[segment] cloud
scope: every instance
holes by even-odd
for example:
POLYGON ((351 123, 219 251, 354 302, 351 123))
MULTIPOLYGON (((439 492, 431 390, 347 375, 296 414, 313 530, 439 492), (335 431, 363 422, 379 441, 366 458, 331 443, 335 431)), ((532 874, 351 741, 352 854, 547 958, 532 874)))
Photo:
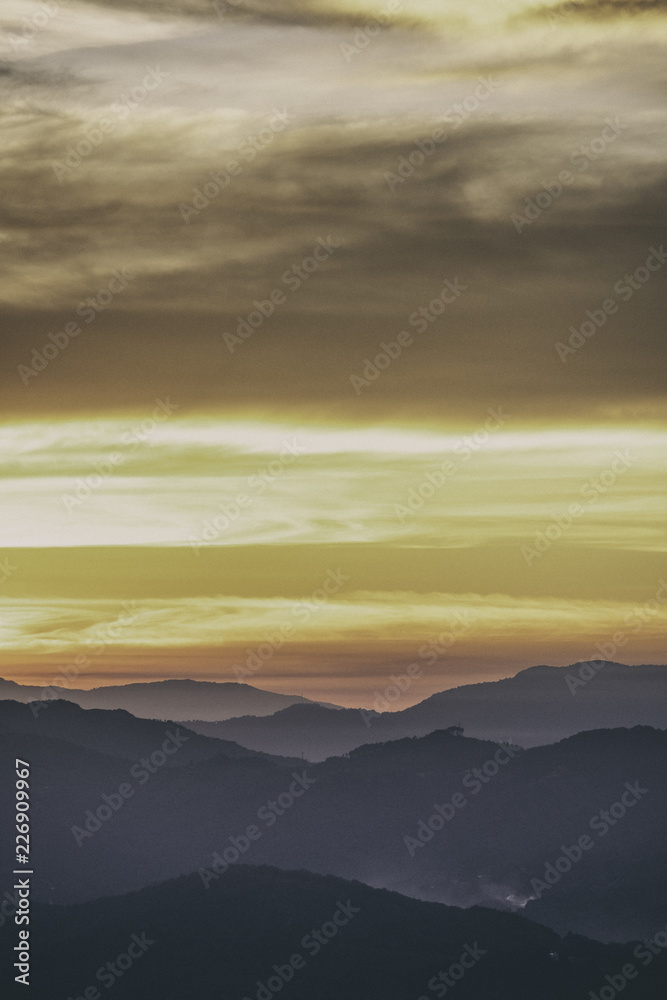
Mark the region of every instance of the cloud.
MULTIPOLYGON (((644 4, 579 4, 547 8, 533 0, 481 0, 464 11, 460 3, 419 0, 398 7, 381 30, 367 28, 386 0, 118 3, 60 3, 46 22, 34 0, 5 0, 0 16, 3 45, 0 262, 8 274, 2 297, 5 474, 0 484, 14 530, 3 539, 18 567, 3 584, 8 616, 6 656, 20 672, 86 644, 121 599, 143 602, 135 628, 94 669, 104 676, 229 672, 245 647, 279 625, 292 604, 317 589, 334 560, 352 582, 272 665, 280 687, 305 674, 310 691, 369 690, 390 662, 409 663, 419 642, 462 606, 480 616, 459 656, 438 668, 451 679, 507 672, 531 662, 581 659, 594 635, 613 629, 629 603, 651 598, 662 569, 664 524, 659 478, 664 426, 662 277, 624 285, 665 239, 664 61, 652 18, 605 15, 650 9, 644 4), (625 447, 638 459, 533 566, 520 554, 625 447), (504 408, 511 422, 430 496, 433 479, 460 437, 479 430, 490 408, 504 408), (164 397, 178 404, 177 413, 153 433, 131 438, 164 397), (285 438, 297 437, 303 453, 284 473, 270 472, 285 438), (214 518, 222 529, 195 555, 191 544, 214 518), (456 282, 461 293, 441 311, 444 281, 456 282), (577 348, 563 358, 556 348, 574 333, 577 348), (619 307, 589 328, 611 297, 619 307), (117 454, 109 476, 95 468, 117 454), (319 261, 311 255, 323 243, 332 249, 319 261), (267 489, 251 484, 267 468, 267 489), (396 354, 402 330, 412 339, 396 354)), ((649 659, 659 640, 650 628, 629 656, 649 659)))
MULTIPOLYGON (((0 483, 8 523, 0 544, 11 547, 83 546, 179 546, 186 550, 186 564, 205 587, 223 588, 221 569, 210 549, 245 552, 244 575, 252 587, 276 586, 265 567, 269 549, 309 547, 316 556, 298 555, 292 585, 301 587, 304 560, 346 547, 365 547, 367 568, 358 566, 359 552, 351 557, 367 582, 356 586, 375 590, 391 573, 392 552, 399 552, 398 565, 407 574, 408 549, 422 550, 420 589, 438 589, 443 571, 436 564, 427 570, 426 552, 468 550, 467 563, 475 569, 468 585, 477 588, 490 579, 486 553, 498 546, 505 547, 502 579, 530 595, 534 586, 555 586, 554 557, 526 559, 522 548, 555 531, 558 539, 574 561, 582 550, 614 551, 619 561, 634 550, 654 554, 664 546, 660 476, 665 435, 656 431, 607 429, 585 433, 515 429, 509 414, 503 427, 482 412, 475 422, 457 434, 383 428, 360 429, 229 422, 171 416, 168 421, 110 421, 17 425, 4 431, 5 477, 0 483), (578 504, 578 515, 567 517, 571 504, 578 504)), ((26 585, 19 573, 7 581, 7 592, 26 585)), ((173 572, 182 586, 183 571, 173 572)))
MULTIPOLYGON (((259 688, 297 693, 349 705, 370 705, 376 693, 413 662, 422 671, 401 708, 447 686, 500 678, 536 662, 571 663, 580 655, 599 656, 595 644, 638 620, 632 603, 542 599, 517 601, 504 595, 431 593, 427 595, 399 592, 353 593, 313 605, 305 621, 309 601, 249 600, 241 597, 169 601, 147 600, 133 603, 130 620, 111 629, 125 612, 118 603, 89 601, 2 603, 5 645, 0 658, 3 674, 24 683, 54 684, 67 664, 76 668, 75 687, 91 687, 106 683, 189 676, 199 679, 236 680, 251 651, 261 650, 263 663, 247 680, 259 688), (438 640, 449 645, 436 662, 421 652, 438 640), (287 643, 281 630, 293 627, 287 643)), ((622 649, 625 663, 659 662, 665 609, 653 615, 622 649)))
MULTIPOLYGON (((438 268, 473 257, 492 271, 506 270, 511 261, 521 271, 528 256, 542 269, 550 268, 548 257, 561 247, 576 256, 586 255, 585 234, 604 230, 608 238, 624 238, 631 226, 640 245, 660 234, 654 208, 665 199, 664 168, 650 132, 617 118, 624 131, 603 155, 590 152, 607 126, 603 118, 573 125, 512 124, 496 120, 472 123, 459 131, 438 119, 387 130, 370 125, 361 139, 354 124, 295 129, 271 139, 270 147, 252 156, 237 151, 244 139, 230 139, 227 149, 206 147, 205 138, 216 126, 224 131, 226 122, 207 119, 205 125, 168 123, 160 112, 131 125, 121 124, 103 140, 98 154, 85 137, 96 123, 52 113, 16 115, 7 121, 18 138, 5 169, 7 200, 4 252, 10 265, 14 239, 43 252, 36 260, 14 262, 13 305, 24 305, 32 289, 31 273, 54 287, 47 304, 66 306, 103 279, 112 260, 137 270, 142 279, 129 296, 136 306, 219 308, 224 300, 211 280, 215 272, 225 279, 224 292, 230 311, 241 308, 321 236, 334 232, 345 248, 326 271, 352 270, 363 258, 365 276, 409 277, 412 295, 421 294, 415 276, 440 247, 438 268), (527 228, 530 239, 518 239, 511 213, 525 211, 525 202, 565 168, 574 175, 553 209, 527 228), (447 137, 429 159, 418 148, 438 126, 447 137), (236 157, 238 172, 222 191, 226 166, 236 157), (63 245, 58 260, 49 247, 50 234, 63 245), (142 245, 134 247, 131 235, 138 224, 142 231, 142 245), (176 154, 175 160, 163 157, 163 143, 176 154), (33 165, 29 175, 20 167, 26 156, 33 165), (64 181, 56 179, 56 165, 63 164, 64 181), (21 299, 21 274, 30 282, 21 299), (416 168, 406 161, 416 151, 416 168)), ((367 300, 371 309, 378 308, 380 298, 367 300)))
POLYGON ((620 16, 650 14, 662 14, 667 7, 667 0, 568 0, 568 2, 560 3, 542 8, 545 13, 558 17, 609 18, 620 16))
MULTIPOLYGON (((456 24, 466 23, 466 19, 445 4, 436 6, 426 0, 413 0, 409 5, 400 0, 317 0, 151 0, 151 11, 153 15, 216 19, 226 23, 244 21, 302 26, 363 28, 380 15, 379 22, 383 27, 390 24, 412 27, 440 26, 448 22, 456 24)), ((134 10, 145 10, 145 5, 139 0, 96 0, 97 5, 121 11, 134 10)))
MULTIPOLYGON (((267 113, 188 112, 145 101, 134 116, 125 116, 76 166, 76 147, 105 112, 38 104, 9 108, 3 122, 12 139, 5 151, 3 182, 6 207, 0 236, 0 256, 11 280, 6 285, 8 365, 4 372, 6 406, 20 409, 38 404, 84 408, 103 397, 108 406, 141 408, 179 384, 183 407, 214 408, 224 385, 226 406, 250 408, 333 406, 343 398, 348 413, 382 413, 398 406, 416 415, 438 410, 443 383, 454 406, 474 413, 482 396, 511 405, 513 412, 609 415, 618 406, 658 406, 662 316, 656 280, 643 289, 565 367, 554 350, 612 291, 664 239, 665 171, 658 135, 662 112, 649 103, 639 119, 625 109, 611 116, 602 110, 512 119, 506 82, 458 126, 456 112, 444 126, 446 138, 433 153, 419 153, 443 116, 382 120, 296 120, 252 156, 239 154, 240 144, 266 129, 267 113), (470 289, 405 357, 361 396, 355 396, 349 381, 384 340, 396 338, 416 309, 435 298, 445 278, 458 279, 470 289), (122 266, 135 278, 57 362, 27 388, 16 374, 53 331, 72 320, 122 266), (276 289, 285 293, 285 302, 246 344, 230 355, 222 339, 276 289), (283 278, 329 236, 341 246, 294 291, 283 278), (555 191, 563 169, 573 176, 550 206, 518 233, 511 219, 550 186, 555 191), (241 167, 224 190, 205 186, 235 158, 241 167), (96 373, 122 371, 129 357, 143 380, 98 379, 96 373), (53 163, 66 163, 69 149, 74 165, 59 182, 53 163), (609 121, 619 123, 615 141, 602 141, 609 121), (540 372, 539 392, 531 374, 540 372)), ((451 106, 471 92, 465 79, 450 96, 451 106)))
MULTIPOLYGON (((445 1, 436 4, 425 0, 414 0, 408 5, 399 1, 390 5, 387 0, 339 0, 332 2, 317 0, 151 0, 151 15, 216 19, 226 22, 251 21, 303 26, 363 28, 380 15, 379 23, 442 30, 446 28, 480 27, 505 21, 515 25, 526 18, 552 12, 558 16, 610 17, 648 13, 659 14, 664 10, 666 0, 578 0, 546 6, 539 0, 479 0, 474 9, 462 11, 459 4, 445 1)), ((138 0, 95 0, 99 6, 124 11, 145 11, 145 5, 138 0)))

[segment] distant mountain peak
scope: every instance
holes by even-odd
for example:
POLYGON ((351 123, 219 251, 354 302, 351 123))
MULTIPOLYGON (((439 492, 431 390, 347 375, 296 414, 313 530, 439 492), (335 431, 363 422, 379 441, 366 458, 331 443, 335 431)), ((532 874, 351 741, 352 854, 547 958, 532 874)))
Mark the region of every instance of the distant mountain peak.
POLYGON ((89 690, 24 685, 11 681, 0 679, 0 697, 24 702, 51 700, 54 696, 88 709, 122 709, 138 717, 158 719, 218 721, 245 716, 264 717, 293 705, 308 705, 319 708, 318 704, 298 695, 291 695, 268 691, 252 685, 235 681, 182 678, 170 678, 165 680, 139 681, 116 685, 95 687, 89 690))

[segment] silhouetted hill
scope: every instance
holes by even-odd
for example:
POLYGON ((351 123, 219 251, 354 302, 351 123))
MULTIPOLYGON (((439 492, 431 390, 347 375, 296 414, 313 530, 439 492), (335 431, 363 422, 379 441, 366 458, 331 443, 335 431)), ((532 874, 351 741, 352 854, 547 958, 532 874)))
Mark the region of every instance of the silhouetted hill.
POLYGON ((538 666, 526 669, 513 677, 495 682, 463 686, 431 696, 419 705, 406 709, 403 715, 409 725, 413 719, 423 725, 462 725, 468 735, 493 739, 510 739, 526 747, 549 743, 586 730, 644 725, 660 728, 667 726, 667 665, 629 666, 617 663, 600 661, 595 668, 579 663, 566 667, 538 666), (580 671, 593 677, 584 683, 578 683, 580 671), (450 714, 451 723, 442 717, 450 714))
POLYGON ((509 679, 458 687, 434 695, 420 703, 400 711, 376 714, 350 709, 333 711, 316 704, 291 706, 266 718, 238 718, 217 724, 189 721, 188 725, 197 732, 239 741, 242 745, 273 754, 300 756, 315 761, 346 753, 361 745, 420 735, 460 724, 468 736, 491 740, 509 740, 526 747, 548 744, 585 730, 646 725, 662 729, 667 723, 667 666, 627 666, 608 662, 586 683, 570 688, 567 677, 578 679, 581 664, 560 668, 544 666, 530 668, 509 679))
MULTIPOLYGON (((348 756, 296 767, 272 758, 219 756, 178 767, 157 766, 149 773, 135 763, 34 735, 14 733, 0 737, 0 751, 31 761, 35 865, 42 875, 35 890, 43 899, 66 903, 134 889, 211 864, 214 854, 239 852, 233 863, 268 864, 358 879, 423 899, 459 905, 481 904, 532 911, 544 922, 594 936, 621 939, 649 933, 661 920, 667 887, 667 851, 663 836, 667 817, 667 732, 641 728, 584 733, 554 745, 510 752, 496 744, 443 732, 358 749, 348 756), (536 903, 534 881, 585 833, 592 846, 536 903), (602 836, 590 825, 597 815, 629 795, 626 786, 640 783, 638 796, 602 836), (122 783, 131 784, 132 796, 121 802, 117 792, 122 783), (254 826, 260 836, 250 842, 245 832, 254 826)), ((12 839, 10 808, 0 816, 0 838, 12 839)), ((12 774, 4 773, 0 782, 6 796, 12 797, 12 774)))
POLYGON ((606 945, 570 935, 562 939, 552 931, 515 916, 478 908, 466 911, 417 901, 341 879, 261 867, 237 867, 205 887, 198 874, 146 889, 137 894, 65 908, 40 907, 33 921, 34 937, 40 941, 40 961, 35 963, 33 995, 42 1000, 53 997, 52 984, 58 982, 58 996, 81 996, 86 986, 111 983, 117 1000, 266 1000, 278 994, 286 1000, 412 1000, 426 996, 442 996, 454 987, 459 1000, 575 1000, 608 985, 604 975, 613 975, 630 960, 642 969, 637 980, 629 982, 622 996, 628 1000, 664 1000, 665 956, 642 968, 630 945, 606 945), (111 976, 107 967, 132 944, 133 960, 120 977, 111 976), (107 979, 95 979, 99 969, 107 979))
MULTIPOLYGON (((39 704, 34 712, 32 705, 0 700, 0 732, 34 734, 62 740, 112 756, 118 756, 134 761, 160 750, 167 739, 169 749, 176 752, 166 753, 166 766, 180 766, 222 755, 230 758, 251 757, 270 757, 260 752, 247 749, 231 741, 199 735, 179 723, 160 722, 136 717, 123 710, 86 710, 71 702, 59 701, 39 704)), ((299 763, 299 759, 284 759, 284 764, 299 763)))
POLYGON ((185 724, 196 732, 216 738, 237 739, 230 733, 235 732, 243 735, 247 747, 268 746, 291 746, 295 749, 291 756, 302 756, 311 761, 321 761, 330 756, 341 755, 367 742, 382 742, 405 734, 399 722, 384 715, 374 723, 377 728, 373 730, 366 726, 359 709, 329 709, 320 705, 294 705, 274 713, 272 723, 266 724, 268 720, 252 716, 245 716, 223 722, 210 722, 199 720, 188 720, 185 724))
POLYGON ((26 686, 0 678, 0 699, 10 699, 21 702, 40 701, 44 699, 61 699, 76 703, 84 708, 123 709, 138 717, 157 719, 183 719, 188 717, 206 720, 224 720, 243 715, 265 716, 293 704, 313 703, 299 696, 284 695, 258 689, 250 685, 232 682, 215 682, 178 679, 95 688, 87 691, 69 688, 26 686))

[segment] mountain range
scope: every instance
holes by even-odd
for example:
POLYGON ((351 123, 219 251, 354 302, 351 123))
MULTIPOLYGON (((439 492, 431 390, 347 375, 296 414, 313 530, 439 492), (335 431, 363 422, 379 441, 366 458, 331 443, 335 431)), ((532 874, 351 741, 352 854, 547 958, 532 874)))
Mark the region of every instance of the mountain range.
POLYGON ((36 907, 33 918, 34 934, 40 941, 40 962, 35 964, 34 996, 53 997, 53 983, 58 983, 58 997, 84 997, 86 989, 100 988, 99 996, 111 987, 117 1000, 272 1000, 276 995, 288 1000, 416 1000, 453 995, 462 1000, 575 1000, 598 994, 631 962, 637 974, 624 985, 623 1000, 663 1000, 667 962, 664 955, 653 956, 642 944, 607 945, 570 934, 565 937, 520 917, 479 908, 465 910, 416 901, 357 882, 271 868, 237 866, 206 889, 196 874, 147 888, 138 893, 67 907, 36 907))
POLYGON ((93 709, 84 710, 74 703, 65 701, 21 703, 9 700, 0 701, 0 732, 39 736, 59 741, 72 742, 81 747, 114 757, 135 761, 160 747, 170 731, 176 736, 176 742, 185 737, 179 745, 179 752, 167 757, 166 766, 180 766, 221 756, 233 759, 248 757, 269 759, 289 765, 303 763, 300 758, 279 758, 243 747, 233 741, 200 735, 177 723, 165 727, 165 723, 156 720, 139 718, 122 709, 107 710, 93 709))
MULTIPOLYGON (((624 940, 649 933, 663 920, 667 881, 667 848, 663 837, 667 818, 667 732, 646 727, 585 732, 551 745, 526 749, 470 738, 455 729, 364 747, 317 764, 239 754, 239 748, 201 737, 174 723, 132 719, 122 712, 91 712, 57 701, 34 716, 29 705, 3 705, 0 748, 33 764, 34 866, 42 874, 35 891, 44 902, 68 903, 132 891, 214 865, 266 864, 353 879, 424 900, 460 906, 482 905, 521 912, 550 926, 608 940, 624 940), (175 733, 181 744, 169 756, 161 748, 175 733), (550 864, 567 870, 550 884, 550 864), (585 835, 592 844, 577 848, 585 835)), ((6 807, 0 820, 0 837, 11 839, 11 810, 6 807)), ((11 773, 0 780, 3 802, 14 793, 11 773)))
POLYGON ((0 699, 27 702, 62 699, 89 709, 122 709, 139 718, 179 720, 201 735, 230 740, 250 749, 274 755, 319 761, 344 754, 365 744, 423 735, 453 726, 463 726, 467 735, 489 740, 514 742, 525 747, 548 744, 585 730, 643 725, 660 728, 667 723, 667 666, 658 665, 629 666, 605 660, 562 667, 534 666, 503 680, 465 685, 443 691, 407 708, 380 712, 363 709, 350 709, 259 689, 247 684, 185 680, 172 680, 103 687, 87 690, 31 687, 0 679, 0 699))
POLYGON ((643 725, 660 728, 667 724, 667 667, 654 665, 631 666, 601 661, 594 667, 587 663, 567 667, 535 666, 503 680, 461 686, 438 693, 419 703, 398 711, 377 713, 356 709, 330 709, 318 704, 295 704, 263 718, 241 717, 218 723, 189 720, 188 726, 199 733, 231 739, 256 750, 288 756, 304 756, 313 762, 344 753, 366 744, 422 735, 453 726, 462 726, 467 735, 487 740, 507 740, 525 747, 549 744, 585 730, 643 725))
POLYGON ((187 717, 217 721, 245 715, 262 716, 268 715, 294 704, 315 704, 300 696, 285 695, 259 689, 245 683, 227 682, 197 681, 189 679, 172 679, 153 682, 109 686, 83 690, 55 685, 48 687, 22 685, 0 678, 0 698, 26 702, 60 699, 75 703, 84 708, 123 709, 138 717, 158 719, 178 719, 187 717))

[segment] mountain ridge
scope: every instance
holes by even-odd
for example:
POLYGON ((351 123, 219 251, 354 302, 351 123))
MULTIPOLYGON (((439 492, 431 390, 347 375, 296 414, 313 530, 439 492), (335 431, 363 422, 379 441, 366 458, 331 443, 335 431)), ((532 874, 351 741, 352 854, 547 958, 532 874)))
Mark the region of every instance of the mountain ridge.
MULTIPOLYGON (((167 766, 159 759, 149 775, 132 760, 138 741, 113 758, 90 748, 90 723, 84 710, 57 702, 42 712, 28 733, 2 728, 0 751, 32 762, 36 868, 42 873, 36 897, 55 902, 76 902, 113 892, 126 892, 213 864, 216 853, 236 861, 352 878, 415 898, 462 906, 484 905, 503 910, 517 909, 549 926, 617 940, 648 933, 661 915, 660 892, 667 892, 664 830, 667 820, 667 732, 646 727, 589 731, 554 744, 525 750, 446 731, 369 745, 317 764, 256 756, 211 755, 207 740, 203 759, 167 766), (531 880, 544 877, 545 865, 585 833, 594 836, 595 849, 540 900, 531 880), (649 790, 608 837, 599 840, 590 820, 621 798, 630 782, 649 790), (78 738, 72 719, 77 712, 85 723, 79 746, 61 740, 78 738), (131 798, 122 803, 117 793, 123 783, 131 785, 131 798), (256 827, 257 841, 243 841, 251 824, 256 827), (39 734, 48 731, 60 734, 60 742, 39 734), (67 725, 47 720, 62 713, 67 725), (166 837, 164 851, 153 850, 166 837)), ((121 713, 109 712, 106 724, 123 744, 126 719, 121 713)), ((162 724, 136 719, 131 725, 147 730, 142 744, 151 746, 154 730, 162 740, 162 724)), ((11 836, 11 809, 0 810, 0 839, 11 836)), ((10 802, 15 789, 9 773, 0 776, 3 801, 10 802)))
MULTIPOLYGON (((239 866, 205 888, 196 873, 146 888, 137 893, 66 907, 38 906, 35 927, 44 942, 44 960, 36 971, 38 989, 56 969, 56 981, 74 996, 86 965, 93 971, 107 957, 122 951, 138 930, 145 946, 128 975, 115 987, 124 1000, 181 1000, 185 995, 203 1000, 266 999, 282 993, 296 1000, 404 1000, 426 994, 445 996, 444 982, 456 982, 456 996, 463 1000, 507 1000, 571 1000, 604 986, 606 976, 633 959, 633 942, 611 945, 570 934, 564 936, 522 917, 477 907, 466 910, 411 899, 352 880, 266 866, 239 866), (192 958, 184 964, 183 952, 192 958)), ((630 981, 624 996, 631 1000, 661 1000, 667 959, 659 955, 637 984, 630 981)))
POLYGON ((437 692, 416 704, 397 711, 377 713, 362 709, 341 708, 333 712, 320 705, 292 705, 264 718, 247 716, 216 723, 190 719, 184 723, 198 733, 232 739, 248 747, 281 756, 303 756, 315 762, 346 753, 363 744, 416 736, 460 724, 469 736, 530 746, 545 745, 586 730, 644 725, 661 728, 667 725, 667 667, 662 665, 627 665, 604 661, 589 681, 571 690, 567 677, 579 678, 579 669, 589 665, 583 662, 564 667, 537 666, 528 668, 509 678, 466 685, 437 692))
POLYGON ((139 717, 170 720, 182 716, 185 705, 200 709, 202 720, 217 721, 248 714, 258 717, 270 714, 293 704, 319 704, 297 695, 285 695, 234 681, 218 681, 177 678, 117 685, 101 686, 89 689, 65 688, 54 686, 24 685, 0 677, 0 698, 26 702, 59 699, 79 704, 83 708, 124 709, 139 717))

